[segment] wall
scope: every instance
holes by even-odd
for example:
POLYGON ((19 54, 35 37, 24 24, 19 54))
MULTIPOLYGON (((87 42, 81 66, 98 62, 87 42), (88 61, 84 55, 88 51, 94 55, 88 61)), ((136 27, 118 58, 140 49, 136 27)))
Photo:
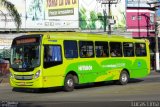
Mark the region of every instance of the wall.
POLYGON ((137 8, 135 9, 127 9, 126 15, 127 17, 126 16, 127 21, 126 19, 127 27, 127 31, 131 31, 133 35, 133 37, 137 37, 137 35, 140 37, 154 36, 153 33, 150 32, 154 32, 155 27, 154 26, 155 17, 154 12, 147 9, 141 9, 137 8), (140 17, 140 19, 137 18, 140 17), (134 15, 134 20, 133 18, 134 15))

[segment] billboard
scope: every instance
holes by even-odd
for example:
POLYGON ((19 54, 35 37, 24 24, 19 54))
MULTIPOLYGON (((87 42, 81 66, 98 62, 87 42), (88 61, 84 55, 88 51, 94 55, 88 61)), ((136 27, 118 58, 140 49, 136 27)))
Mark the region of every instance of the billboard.
MULTIPOLYGON (((14 4, 18 11, 21 17, 22 21, 21 30, 30 30, 28 31, 36 30, 40 30, 44 31, 45 30, 64 29, 75 29, 79 28, 78 18, 79 20, 78 13, 78 0, 13 0, 9 0, 10 2, 14 4)), ((0 10, 3 12, 0 12, 0 29, 7 30, 7 29, 11 29, 12 30, 16 28, 14 21, 10 16, 6 9, 4 7, 0 7, 0 10)))
MULTIPOLYGON (((108 11, 108 4, 102 4, 96 0, 8 0, 13 3, 17 9, 21 17, 22 21, 21 29, 19 30, 32 31, 48 31, 65 29, 67 30, 72 29, 72 30, 81 28, 83 30, 89 29, 91 30, 100 29, 104 29, 104 26, 107 28, 109 22, 112 22, 112 27, 113 29, 122 28, 124 29, 126 25, 125 19, 126 15, 126 1, 124 0, 117 0, 120 1, 116 4, 111 4, 111 15, 113 20, 104 20, 104 18, 102 18, 104 15, 109 16, 108 11), (104 21, 106 21, 106 26, 104 24, 104 21), (115 24, 113 23, 116 22, 115 24)), ((16 27, 14 21, 10 16, 6 9, 2 7, 0 7, 0 30, 15 30, 16 27)))
MULTIPOLYGON (((126 0, 127 4, 126 2, 128 8, 129 7, 145 7, 149 8, 150 6, 151 5, 147 4, 149 0, 126 0)), ((151 1, 152 0, 150 0, 150 1, 151 1)))
POLYGON ((104 26, 107 28, 109 23, 108 23, 109 21, 107 17, 106 20, 102 17, 105 15, 108 16, 106 17, 111 16, 113 20, 116 20, 113 22, 117 22, 114 24, 112 24, 112 29, 124 29, 126 25, 126 20, 125 22, 126 14, 126 5, 125 0, 117 0, 120 1, 116 4, 111 4, 111 15, 108 14, 108 4, 103 4, 97 0, 80 0, 79 3, 80 24, 80 28, 84 30, 89 29, 93 30, 96 29, 104 29, 104 26), (104 24, 104 20, 105 21, 106 21, 106 27, 104 24))

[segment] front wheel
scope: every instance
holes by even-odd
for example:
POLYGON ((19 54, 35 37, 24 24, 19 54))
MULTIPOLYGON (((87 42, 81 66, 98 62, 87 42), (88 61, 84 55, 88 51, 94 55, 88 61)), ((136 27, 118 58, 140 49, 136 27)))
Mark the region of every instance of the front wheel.
POLYGON ((120 75, 119 82, 120 85, 126 85, 128 83, 129 79, 129 75, 127 71, 123 70, 120 75))
POLYGON ((72 74, 68 74, 65 79, 64 84, 64 91, 65 91, 69 92, 74 90, 75 82, 74 83, 74 78, 72 74))

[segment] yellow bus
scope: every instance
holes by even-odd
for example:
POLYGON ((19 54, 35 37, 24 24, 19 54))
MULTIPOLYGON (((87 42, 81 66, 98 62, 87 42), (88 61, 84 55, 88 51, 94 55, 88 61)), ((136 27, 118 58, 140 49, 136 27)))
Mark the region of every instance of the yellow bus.
POLYGON ((142 78, 147 76, 150 72, 150 62, 149 41, 147 40, 134 39, 113 35, 109 36, 105 35, 73 32, 49 32, 44 33, 40 32, 41 33, 36 33, 23 35, 14 39, 11 48, 10 83, 12 87, 35 88, 35 89, 44 88, 63 86, 65 91, 73 91, 76 84, 90 83, 106 81, 114 80, 120 82, 118 83, 123 85, 127 83, 130 78, 142 78))

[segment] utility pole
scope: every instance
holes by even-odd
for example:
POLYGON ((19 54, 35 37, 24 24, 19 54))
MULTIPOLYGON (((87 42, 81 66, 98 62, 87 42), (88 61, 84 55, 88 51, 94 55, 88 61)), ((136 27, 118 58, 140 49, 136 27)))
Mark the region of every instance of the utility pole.
POLYGON ((103 11, 103 16, 98 16, 98 19, 99 17, 102 21, 103 19, 104 25, 103 24, 104 29, 104 32, 106 32, 106 27, 107 23, 106 25, 107 14, 105 8, 103 11))
MULTIPOLYGON (((111 1, 109 0, 108 8, 108 12, 109 16, 108 18, 110 21, 111 15, 111 1)), ((111 25, 109 20, 108 23, 109 21, 108 26, 108 33, 110 36, 111 32, 111 25)))
MULTIPOLYGON (((159 41, 158 41, 158 35, 159 33, 158 33, 158 26, 159 26, 157 22, 157 20, 155 21, 155 61, 156 61, 156 69, 155 69, 156 71, 160 71, 160 64, 159 64, 159 46, 158 46, 159 41)), ((157 7, 159 7, 160 6, 159 4, 160 4, 160 2, 148 2, 147 4, 149 4, 150 6, 154 9, 155 12, 155 18, 157 15, 156 15, 157 13, 156 13, 157 7), (152 7, 151 4, 155 5, 152 7)), ((156 18, 155 19, 156 19, 156 18)))
POLYGON ((106 32, 106 22, 107 16, 106 9, 106 5, 104 11, 103 9, 103 13, 104 17, 103 15, 104 27, 104 32, 106 32))
MULTIPOLYGON (((108 23, 108 33, 110 36, 111 32, 111 28, 110 19, 112 18, 111 13, 111 5, 113 4, 117 4, 119 0, 97 0, 97 1, 102 3, 100 4, 106 4, 104 5, 108 4, 108 17, 107 15, 108 23)), ((106 20, 107 19, 103 20, 106 21, 106 20)), ((106 23, 105 21, 104 23, 106 23)), ((106 27, 106 26, 105 25, 105 27, 106 27)))

